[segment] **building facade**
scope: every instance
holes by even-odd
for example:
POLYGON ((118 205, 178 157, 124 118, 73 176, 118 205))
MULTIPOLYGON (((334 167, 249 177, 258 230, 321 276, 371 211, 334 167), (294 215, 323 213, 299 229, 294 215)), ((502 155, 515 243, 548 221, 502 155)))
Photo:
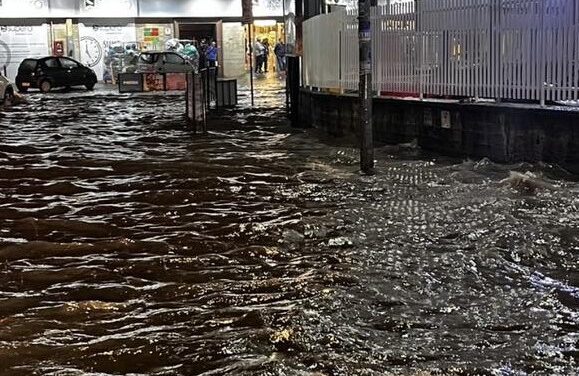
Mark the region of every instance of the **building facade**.
POLYGON ((224 76, 237 76, 243 74, 247 68, 248 27, 253 27, 253 34, 260 38, 267 38, 273 43, 284 35, 283 12, 283 0, 254 0, 254 25, 241 25, 242 11, 241 0, 23 0, 0 0, 0 70, 6 71, 9 78, 14 78, 19 64, 23 59, 33 56, 55 55, 70 56, 95 69, 101 80, 105 77, 108 67, 112 64, 122 65, 126 58, 146 50, 164 50, 169 39, 176 39, 190 41, 215 40, 220 48, 219 61, 224 76))

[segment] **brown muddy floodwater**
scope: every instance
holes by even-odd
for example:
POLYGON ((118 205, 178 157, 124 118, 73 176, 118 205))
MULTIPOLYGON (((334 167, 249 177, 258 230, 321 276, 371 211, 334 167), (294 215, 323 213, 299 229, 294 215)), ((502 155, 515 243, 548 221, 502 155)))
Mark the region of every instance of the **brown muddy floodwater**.
POLYGON ((378 176, 365 177, 358 175, 356 149, 284 125, 280 87, 263 85, 256 110, 242 109, 227 114, 206 136, 196 136, 183 128, 183 100, 177 96, 127 96, 108 91, 31 94, 28 103, 0 111, 0 375, 577 375, 579 356, 579 187, 576 178, 551 165, 500 166, 487 161, 450 160, 407 146, 378 148, 378 176), (530 193, 504 181, 513 170, 534 173, 549 185, 530 193))

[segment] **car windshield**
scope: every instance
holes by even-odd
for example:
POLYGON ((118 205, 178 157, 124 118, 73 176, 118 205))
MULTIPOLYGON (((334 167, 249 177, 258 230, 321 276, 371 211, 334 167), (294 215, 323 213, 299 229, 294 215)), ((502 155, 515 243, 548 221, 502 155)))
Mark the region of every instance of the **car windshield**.
POLYGON ((140 55, 139 62, 148 64, 152 64, 156 62, 158 59, 159 54, 154 54, 144 53, 140 55))

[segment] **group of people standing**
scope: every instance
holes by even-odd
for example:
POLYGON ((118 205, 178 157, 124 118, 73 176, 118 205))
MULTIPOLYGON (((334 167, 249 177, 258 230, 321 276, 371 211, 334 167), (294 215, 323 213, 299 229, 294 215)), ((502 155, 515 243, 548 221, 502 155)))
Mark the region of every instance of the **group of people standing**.
POLYGON ((204 38, 199 45, 199 62, 200 68, 215 67, 217 66, 218 54, 218 49, 217 45, 215 41, 212 41, 209 45, 204 38))
MULTIPOLYGON (((257 38, 254 49, 255 61, 255 73, 259 74, 268 72, 269 57, 271 52, 270 44, 268 39, 264 39, 261 41, 257 38)), ((280 39, 274 48, 274 53, 276 58, 277 70, 280 74, 286 70, 286 49, 284 41, 280 39)))
POLYGON ((167 42, 166 50, 175 51, 180 53, 191 61, 195 67, 201 69, 213 67, 217 67, 219 49, 215 41, 208 43, 206 39, 202 39, 201 42, 197 42, 197 40, 182 42, 176 39, 174 39, 167 42))

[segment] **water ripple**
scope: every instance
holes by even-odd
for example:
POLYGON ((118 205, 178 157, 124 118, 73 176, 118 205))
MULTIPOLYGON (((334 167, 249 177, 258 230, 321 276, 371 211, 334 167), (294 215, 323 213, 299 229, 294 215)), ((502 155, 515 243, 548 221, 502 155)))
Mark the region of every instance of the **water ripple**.
POLYGON ((193 135, 184 126, 180 96, 129 96, 105 91, 30 95, 28 104, 4 109, 0 122, 0 373, 4 375, 312 375, 574 375, 579 357, 579 207, 577 179, 554 166, 520 164, 505 167, 488 161, 458 161, 425 154, 413 144, 378 148, 378 176, 359 176, 356 149, 287 126, 282 108, 284 100, 279 84, 258 81, 257 109, 248 108, 249 98, 242 82, 241 110, 223 112, 206 136, 193 135), (528 173, 545 184, 529 189, 510 172, 528 173))

